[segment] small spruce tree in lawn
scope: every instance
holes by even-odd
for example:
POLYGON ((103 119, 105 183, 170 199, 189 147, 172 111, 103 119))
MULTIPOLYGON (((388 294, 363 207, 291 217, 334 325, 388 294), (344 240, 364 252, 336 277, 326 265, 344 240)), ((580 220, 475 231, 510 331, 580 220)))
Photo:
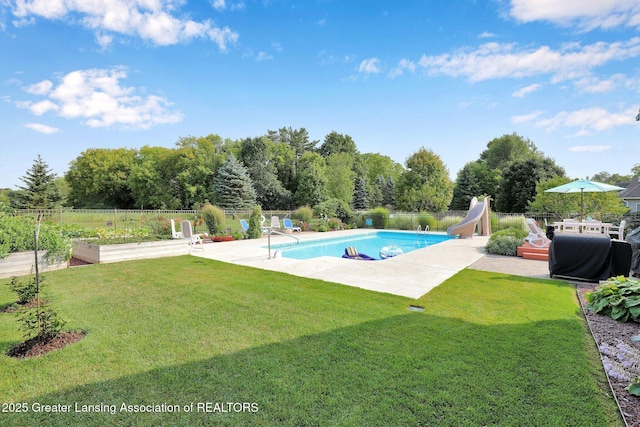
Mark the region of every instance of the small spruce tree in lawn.
POLYGON ((26 185, 20 187, 15 193, 15 198, 14 202, 17 208, 34 209, 48 209, 57 207, 62 199, 55 181, 57 177, 49 168, 46 162, 43 161, 39 154, 32 166, 20 180, 26 185))
POLYGON ((221 166, 214 180, 214 198, 217 206, 229 209, 248 209, 255 205, 256 201, 256 194, 250 176, 245 168, 232 154, 227 161, 221 166))

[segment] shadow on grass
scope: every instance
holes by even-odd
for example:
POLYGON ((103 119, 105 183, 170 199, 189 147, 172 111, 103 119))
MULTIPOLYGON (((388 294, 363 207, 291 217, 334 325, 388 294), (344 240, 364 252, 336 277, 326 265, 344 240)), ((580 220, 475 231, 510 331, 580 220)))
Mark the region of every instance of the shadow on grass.
POLYGON ((599 425, 616 425, 617 420, 608 419, 594 379, 595 374, 585 355, 583 330, 579 320, 553 320, 528 324, 486 326, 419 313, 407 313, 348 327, 188 363, 151 370, 147 372, 33 397, 27 414, 0 414, 0 425, 265 425, 413 425, 446 426, 475 425, 535 425, 542 426, 591 425, 596 419, 599 425), (114 413, 33 413, 32 402, 55 405, 69 405, 72 412, 77 405, 115 405, 114 413), (130 413, 121 411, 123 405, 178 405, 179 413, 130 413), (256 412, 236 412, 227 402, 255 404, 256 412), (198 404, 212 403, 211 409, 226 409, 230 412, 196 412, 198 404), (186 413, 184 407, 194 402, 194 412, 186 413))

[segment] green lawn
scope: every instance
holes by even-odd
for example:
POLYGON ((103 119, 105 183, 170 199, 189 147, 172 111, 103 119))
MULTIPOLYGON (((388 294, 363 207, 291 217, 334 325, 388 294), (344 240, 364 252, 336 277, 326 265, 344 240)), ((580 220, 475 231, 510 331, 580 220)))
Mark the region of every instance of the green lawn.
MULTIPOLYGON (((314 280, 187 256, 174 258, 89 266, 47 273, 44 294, 67 322, 67 328, 89 331, 84 340, 37 359, 13 360, 4 354, 22 339, 14 314, 0 313, 0 394, 2 402, 27 402, 28 414, 0 413, 1 425, 296 425, 553 426, 623 426, 608 391, 598 356, 579 311, 573 287, 563 283, 468 270, 463 271, 417 301, 314 280), (115 405, 115 413, 34 413, 35 404, 76 405, 115 405), (178 405, 180 413, 133 413, 122 411, 122 405, 178 405), (406 309, 411 304, 421 304, 426 310, 420 313, 406 309)), ((15 300, 7 286, 0 286, 0 306, 15 300)))

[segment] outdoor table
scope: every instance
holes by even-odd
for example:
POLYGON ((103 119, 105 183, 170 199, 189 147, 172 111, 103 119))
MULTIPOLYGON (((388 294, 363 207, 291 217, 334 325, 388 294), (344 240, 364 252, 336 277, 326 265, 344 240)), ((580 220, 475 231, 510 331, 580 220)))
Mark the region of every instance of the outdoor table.
MULTIPOLYGON (((552 223, 552 224, 556 232, 562 232, 564 223, 561 221, 556 221, 552 223)), ((614 224, 612 223, 608 223, 602 222, 601 225, 602 225, 602 229, 604 234, 607 234, 608 228, 614 226, 614 224)), ((578 225, 579 225, 580 233, 583 233, 586 226, 586 221, 580 221, 578 225)))

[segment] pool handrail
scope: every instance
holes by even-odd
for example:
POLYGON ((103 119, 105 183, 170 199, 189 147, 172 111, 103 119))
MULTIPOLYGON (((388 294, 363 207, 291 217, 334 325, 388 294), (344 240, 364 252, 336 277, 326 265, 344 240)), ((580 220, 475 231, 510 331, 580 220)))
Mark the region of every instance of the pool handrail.
MULTIPOLYGON (((271 234, 277 234, 295 239, 296 240, 296 244, 299 244, 299 238, 296 237, 290 234, 284 233, 276 230, 270 229, 268 233, 267 232, 268 242, 268 250, 269 258, 267 259, 271 259, 271 245, 270 240, 271 234)), ((275 253, 274 256, 275 258, 275 253)))

